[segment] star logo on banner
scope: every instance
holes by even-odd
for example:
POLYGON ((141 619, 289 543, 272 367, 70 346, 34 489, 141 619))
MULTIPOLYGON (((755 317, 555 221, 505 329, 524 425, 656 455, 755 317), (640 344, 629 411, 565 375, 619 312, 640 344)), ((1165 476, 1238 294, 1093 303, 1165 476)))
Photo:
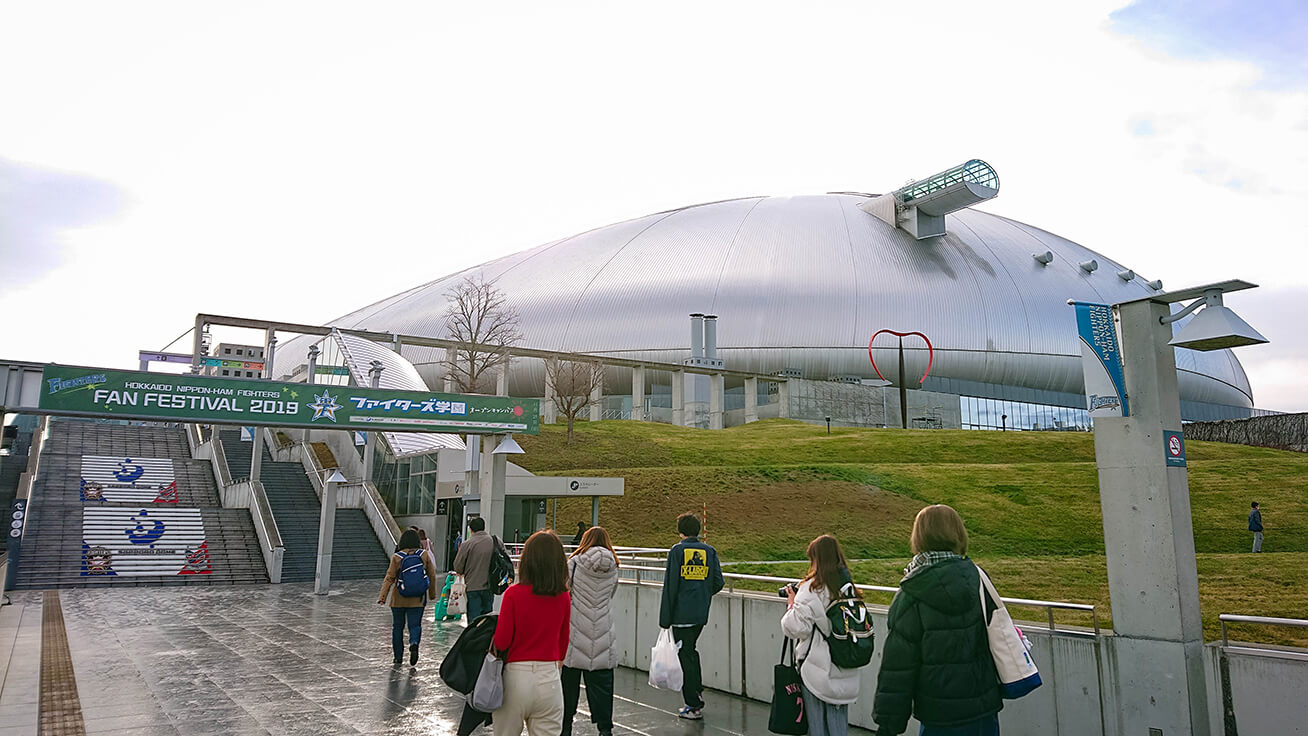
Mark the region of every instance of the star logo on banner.
POLYGON ((344 407, 337 403, 335 397, 331 396, 326 389, 321 395, 315 395, 315 401, 307 406, 315 411, 311 421, 315 421, 324 417, 336 422, 335 411, 344 407))

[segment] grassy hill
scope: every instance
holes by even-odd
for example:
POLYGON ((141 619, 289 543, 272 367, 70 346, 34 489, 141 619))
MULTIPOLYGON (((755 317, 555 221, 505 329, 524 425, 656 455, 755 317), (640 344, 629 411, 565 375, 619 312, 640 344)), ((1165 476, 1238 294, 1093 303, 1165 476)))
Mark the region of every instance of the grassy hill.
MULTIPOLYGON (((601 522, 621 545, 669 546, 676 538, 672 520, 680 511, 708 509, 709 538, 727 561, 802 560, 807 542, 820 533, 836 534, 850 557, 868 560, 854 565, 859 582, 895 585, 908 556, 908 537, 914 515, 924 504, 949 503, 964 515, 971 540, 971 555, 987 567, 1005 595, 1096 603, 1108 614, 1103 534, 1092 434, 848 429, 831 430, 788 420, 769 420, 718 432, 635 422, 580 423, 570 446, 562 426, 544 426, 539 437, 518 437, 527 454, 518 458, 523 466, 539 474, 626 477, 626 497, 601 500, 601 522)), ((1218 612, 1301 617, 1308 606, 1308 455, 1224 444, 1187 442, 1192 509, 1206 622, 1214 633, 1218 612), (1263 555, 1246 555, 1251 539, 1245 522, 1250 500, 1260 501, 1268 534, 1263 555)), ((588 501, 560 502, 559 525, 566 529, 589 517, 588 501)), ((736 567, 737 571, 794 572, 802 565, 736 567)), ((1264 640, 1297 641, 1291 633, 1259 632, 1264 640)))

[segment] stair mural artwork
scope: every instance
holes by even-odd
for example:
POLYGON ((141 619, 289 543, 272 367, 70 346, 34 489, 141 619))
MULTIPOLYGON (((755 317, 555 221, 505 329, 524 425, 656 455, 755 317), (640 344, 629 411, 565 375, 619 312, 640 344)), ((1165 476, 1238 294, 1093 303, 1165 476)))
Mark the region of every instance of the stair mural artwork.
POLYGON ((209 462, 192 459, 182 428, 174 426, 147 426, 55 419, 41 459, 41 471, 32 494, 15 588, 36 589, 94 586, 253 584, 269 582, 249 509, 222 509, 209 462))

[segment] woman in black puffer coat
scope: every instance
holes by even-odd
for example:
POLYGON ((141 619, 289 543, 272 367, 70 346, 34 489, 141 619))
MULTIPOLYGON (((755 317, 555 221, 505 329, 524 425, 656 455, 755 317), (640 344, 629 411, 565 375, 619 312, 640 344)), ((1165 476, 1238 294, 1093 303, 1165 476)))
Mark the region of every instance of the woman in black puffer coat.
POLYGON ((874 704, 874 716, 880 736, 897 736, 905 731, 910 714, 923 724, 921 736, 999 736, 998 713, 1002 707, 1000 685, 990 651, 985 623, 980 603, 980 578, 976 567, 967 556, 967 535, 961 516, 947 505, 926 506, 915 519, 910 545, 914 554, 889 611, 889 634, 884 647, 874 704))

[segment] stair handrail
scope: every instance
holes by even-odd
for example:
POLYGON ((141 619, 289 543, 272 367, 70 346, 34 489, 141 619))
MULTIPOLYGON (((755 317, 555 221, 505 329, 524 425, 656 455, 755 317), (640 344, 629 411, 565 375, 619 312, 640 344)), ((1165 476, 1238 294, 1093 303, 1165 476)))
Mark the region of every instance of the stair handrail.
MULTIPOLYGON (((240 482, 247 485, 249 492, 249 507, 268 573, 270 582, 279 583, 281 579, 282 563, 284 555, 284 545, 262 482, 244 479, 240 482)), ((224 491, 237 484, 233 482, 225 455, 225 450, 219 433, 215 430, 212 434, 211 444, 212 450, 210 455, 216 478, 220 485, 220 497, 226 506, 226 495, 224 491)))
POLYGON ((16 494, 16 498, 28 499, 28 513, 30 517, 31 491, 33 486, 38 478, 42 454, 48 433, 49 417, 42 415, 39 419, 28 450, 27 466, 26 470, 20 473, 16 494))
POLYGON ((261 545, 271 583, 280 583, 284 553, 284 546, 263 485, 260 480, 245 481, 249 484, 252 512, 252 516, 261 545))
POLYGON ((362 497, 365 514, 371 523, 380 543, 387 554, 396 549, 401 532, 398 525, 374 484, 370 481, 363 481, 361 485, 363 490, 362 497))
MULTIPOLYGON (((349 482, 343 485, 352 486, 361 486, 362 508, 373 530, 384 550, 388 552, 394 549, 401 533, 398 524, 374 485, 369 481, 363 482, 349 482)), ((298 442, 295 446, 299 448, 302 464, 306 466, 306 473, 320 500, 323 494, 327 469, 323 468, 309 442, 298 442)))

